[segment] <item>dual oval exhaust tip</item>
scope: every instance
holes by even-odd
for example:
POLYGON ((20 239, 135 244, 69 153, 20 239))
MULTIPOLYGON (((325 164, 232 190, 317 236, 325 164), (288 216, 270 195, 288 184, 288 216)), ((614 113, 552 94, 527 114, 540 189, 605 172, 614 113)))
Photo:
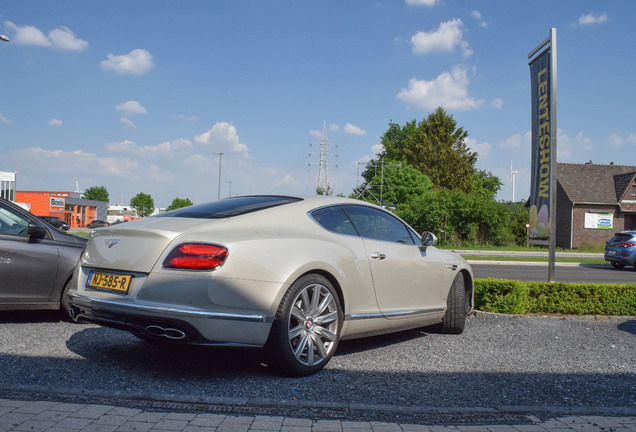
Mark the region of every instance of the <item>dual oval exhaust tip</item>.
POLYGON ((172 328, 166 328, 161 326, 155 325, 150 325, 145 327, 145 331, 149 334, 155 337, 168 339, 173 340, 181 340, 187 337, 186 333, 178 329, 172 328))

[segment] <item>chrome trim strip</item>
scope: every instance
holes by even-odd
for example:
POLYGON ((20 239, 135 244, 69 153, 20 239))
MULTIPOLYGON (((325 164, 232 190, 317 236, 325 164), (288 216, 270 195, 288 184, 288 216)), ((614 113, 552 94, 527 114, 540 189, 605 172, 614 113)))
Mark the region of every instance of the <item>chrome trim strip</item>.
POLYGON ((351 321, 368 319, 385 318, 403 318, 410 317, 423 316, 440 313, 445 310, 442 308, 435 308, 437 309, 415 310, 401 311, 382 313, 373 313, 353 314, 344 316, 345 321, 351 321))
POLYGON ((139 311, 163 314, 173 314, 189 317, 208 319, 215 319, 241 321, 263 323, 269 323, 273 322, 273 317, 267 317, 263 315, 253 314, 241 314, 200 311, 143 305, 121 303, 117 301, 100 299, 94 299, 86 297, 70 292, 71 302, 74 306, 91 308, 95 305, 113 306, 131 311, 139 311))

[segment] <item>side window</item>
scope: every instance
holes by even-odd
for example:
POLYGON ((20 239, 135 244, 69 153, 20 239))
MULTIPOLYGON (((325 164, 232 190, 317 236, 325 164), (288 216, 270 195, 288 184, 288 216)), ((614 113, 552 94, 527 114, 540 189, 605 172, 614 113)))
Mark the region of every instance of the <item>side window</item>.
POLYGON ((0 234, 17 235, 27 235, 27 229, 29 221, 28 219, 18 213, 13 212, 11 209, 1 206, 0 207, 0 234))
POLYGON ((332 232, 354 236, 358 236, 358 234, 347 216, 340 207, 327 207, 313 212, 311 215, 314 219, 317 222, 324 228, 332 232))
POLYGON ((393 216, 383 211, 364 206, 345 206, 344 209, 351 219, 355 227, 361 236, 377 240, 403 243, 413 245, 414 242, 406 226, 399 220, 393 216))

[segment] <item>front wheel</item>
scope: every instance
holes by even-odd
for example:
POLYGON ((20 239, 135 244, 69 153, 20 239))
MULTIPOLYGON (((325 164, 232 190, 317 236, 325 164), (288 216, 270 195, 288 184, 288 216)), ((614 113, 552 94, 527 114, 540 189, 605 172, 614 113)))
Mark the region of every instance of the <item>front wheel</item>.
POLYGON ((343 315, 338 296, 332 285, 327 279, 319 275, 311 274, 302 277, 293 283, 283 298, 277 312, 266 348, 267 354, 271 364, 281 372, 291 375, 305 376, 317 373, 328 363, 337 348, 343 319, 343 315))
POLYGON ((467 309, 465 282, 463 273, 459 272, 456 276, 450 289, 447 300, 447 309, 442 322, 442 332, 452 334, 460 334, 463 332, 467 315, 467 309))

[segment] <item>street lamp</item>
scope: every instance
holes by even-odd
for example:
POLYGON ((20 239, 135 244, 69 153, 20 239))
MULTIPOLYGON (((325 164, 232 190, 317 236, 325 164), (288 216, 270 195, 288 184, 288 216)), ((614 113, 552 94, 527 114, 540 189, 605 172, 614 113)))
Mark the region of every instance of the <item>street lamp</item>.
POLYGON ((212 153, 219 156, 219 171, 218 190, 218 200, 220 200, 221 180, 221 172, 222 164, 221 166, 223 153, 222 152, 216 153, 218 152, 214 152, 212 153))
POLYGON ((231 181, 227 181, 225 182, 229 184, 229 193, 228 197, 231 197, 232 193, 231 191, 232 181, 230 180, 231 181))
POLYGON ((6 35, 0 34, 0 40, 1 40, 5 42, 10 42, 10 40, 6 35))

